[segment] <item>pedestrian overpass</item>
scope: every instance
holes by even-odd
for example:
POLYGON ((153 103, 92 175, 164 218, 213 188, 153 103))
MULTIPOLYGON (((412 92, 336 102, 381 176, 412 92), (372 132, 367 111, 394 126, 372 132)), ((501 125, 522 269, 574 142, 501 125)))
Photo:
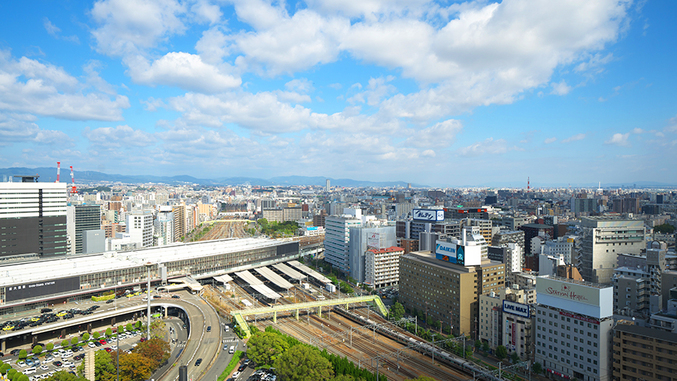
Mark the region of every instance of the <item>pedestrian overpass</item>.
POLYGON ((230 313, 233 319, 243 331, 246 338, 251 337, 251 332, 245 319, 245 316, 259 315, 264 314, 273 314, 273 322, 277 323, 277 312, 284 312, 295 311, 296 319, 299 320, 299 311, 317 308, 318 312, 318 316, 322 316, 322 307, 329 306, 345 305, 347 310, 350 304, 370 302, 374 303, 380 313, 384 316, 388 313, 385 306, 378 295, 370 295, 364 296, 317 301, 275 306, 234 311, 230 313))

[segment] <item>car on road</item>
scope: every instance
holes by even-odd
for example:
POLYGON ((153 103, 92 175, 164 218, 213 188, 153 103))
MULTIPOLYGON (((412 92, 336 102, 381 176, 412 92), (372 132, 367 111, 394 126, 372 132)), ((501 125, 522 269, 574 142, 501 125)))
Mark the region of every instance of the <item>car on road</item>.
POLYGON ((113 299, 109 299, 111 300, 107 300, 106 303, 107 304, 113 303, 115 300, 113 299))
POLYGON ((207 328, 207 332, 211 332, 211 326, 208 326, 207 328))
POLYGON ((242 364, 238 367, 238 371, 241 372, 247 368, 247 365, 243 363, 244 364, 242 364))
POLYGON ((202 362, 202 358, 198 358, 195 363, 195 366, 199 366, 202 362))
POLYGON ((61 367, 63 363, 60 361, 55 361, 54 360, 53 365, 57 367, 61 367))
POLYGON ((172 295, 172 298, 176 299, 180 299, 180 296, 178 295, 172 295))
POLYGON ((237 371, 233 373, 232 377, 233 379, 237 379, 241 373, 242 372, 237 371))

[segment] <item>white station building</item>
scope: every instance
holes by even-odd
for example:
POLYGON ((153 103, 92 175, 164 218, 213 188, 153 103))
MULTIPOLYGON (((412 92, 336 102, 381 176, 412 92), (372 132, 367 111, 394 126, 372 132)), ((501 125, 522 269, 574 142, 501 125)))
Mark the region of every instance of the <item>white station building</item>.
POLYGON ((535 339, 536 345, 535 361, 541 363, 545 371, 554 379, 576 379, 582 381, 605 381, 611 379, 611 332, 613 325, 613 287, 563 278, 547 276, 540 276, 536 281, 537 296, 536 319, 535 323, 536 331, 535 339))

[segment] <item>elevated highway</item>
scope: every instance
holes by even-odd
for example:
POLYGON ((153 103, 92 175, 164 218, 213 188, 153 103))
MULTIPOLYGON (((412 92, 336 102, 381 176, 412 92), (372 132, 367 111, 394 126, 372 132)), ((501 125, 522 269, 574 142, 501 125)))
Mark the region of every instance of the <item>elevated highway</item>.
POLYGON ((245 318, 247 316, 267 314, 272 314, 273 320, 276 324, 278 312, 295 312, 297 321, 299 318, 299 310, 308 310, 317 308, 319 317, 322 313, 322 307, 344 305, 347 310, 350 304, 370 302, 375 305, 384 317, 388 311, 378 295, 364 296, 345 298, 333 299, 285 305, 278 305, 270 307, 248 309, 235 311, 231 312, 232 319, 236 321, 247 337, 251 337, 251 332, 245 318))

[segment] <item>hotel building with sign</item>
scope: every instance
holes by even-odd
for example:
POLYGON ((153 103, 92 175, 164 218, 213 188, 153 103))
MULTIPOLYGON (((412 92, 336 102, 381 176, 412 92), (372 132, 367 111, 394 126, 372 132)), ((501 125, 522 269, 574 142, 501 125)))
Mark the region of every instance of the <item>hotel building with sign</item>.
POLYGON ((603 381, 611 378, 611 334, 613 326, 613 286, 592 283, 557 277, 542 276, 537 278, 536 287, 538 304, 536 308, 535 337, 536 346, 535 361, 540 362, 545 370, 555 379, 577 379, 583 381, 603 381))

